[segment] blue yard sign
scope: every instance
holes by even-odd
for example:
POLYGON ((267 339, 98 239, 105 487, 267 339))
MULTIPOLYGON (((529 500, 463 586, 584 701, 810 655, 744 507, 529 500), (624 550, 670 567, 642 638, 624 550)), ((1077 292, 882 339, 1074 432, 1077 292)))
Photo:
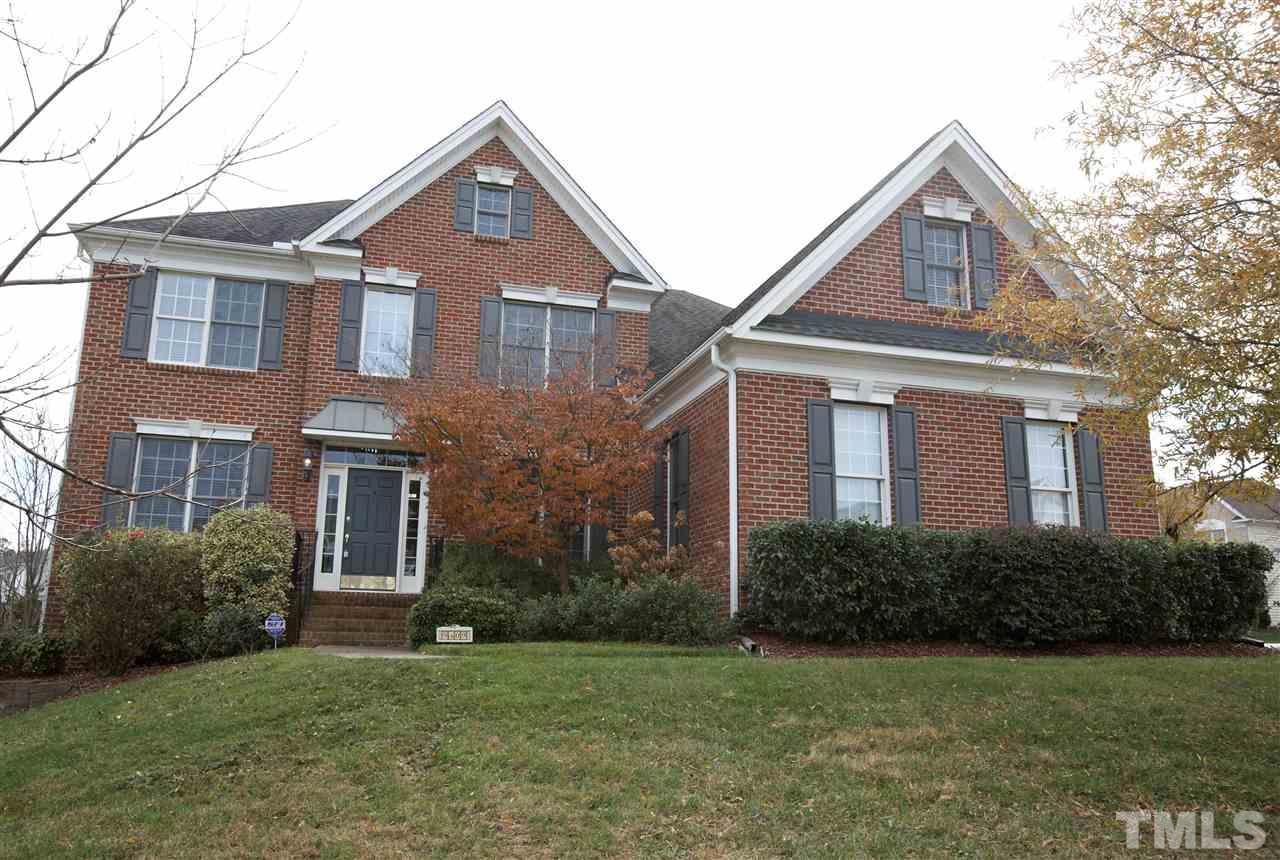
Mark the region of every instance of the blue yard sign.
POLYGON ((266 619, 264 626, 266 631, 275 641, 276 648, 279 642, 284 635, 286 627, 285 619, 279 613, 271 613, 266 619))

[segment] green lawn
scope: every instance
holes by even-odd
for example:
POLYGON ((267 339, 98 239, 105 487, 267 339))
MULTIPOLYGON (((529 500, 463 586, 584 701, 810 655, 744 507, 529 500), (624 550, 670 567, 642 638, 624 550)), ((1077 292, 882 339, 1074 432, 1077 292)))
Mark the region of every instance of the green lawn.
POLYGON ((1280 659, 1132 658, 962 658, 775 661, 650 647, 486 646, 453 659, 432 661, 343 660, 294 649, 185 669, 0 719, 0 856, 472 856, 509 858, 617 855, 665 857, 1128 856, 1115 810, 1169 808, 1266 809, 1271 850, 1280 840, 1280 742, 1280 659))

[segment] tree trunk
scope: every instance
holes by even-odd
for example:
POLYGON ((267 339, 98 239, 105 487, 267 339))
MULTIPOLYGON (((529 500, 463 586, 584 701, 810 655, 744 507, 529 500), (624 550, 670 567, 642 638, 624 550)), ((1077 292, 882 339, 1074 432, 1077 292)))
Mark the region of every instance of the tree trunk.
POLYGON ((570 589, 570 563, 568 553, 562 553, 558 561, 558 575, 561 594, 568 594, 570 589))

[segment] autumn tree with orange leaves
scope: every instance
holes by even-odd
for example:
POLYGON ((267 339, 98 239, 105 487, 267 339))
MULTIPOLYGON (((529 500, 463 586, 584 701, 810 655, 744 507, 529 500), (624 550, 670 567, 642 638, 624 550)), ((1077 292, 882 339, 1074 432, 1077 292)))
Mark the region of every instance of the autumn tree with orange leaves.
POLYGON ((402 423, 396 438, 408 447, 424 452, 432 489, 432 513, 442 519, 451 535, 491 545, 515 557, 540 559, 548 573, 556 575, 562 592, 569 591, 570 547, 577 531, 589 525, 607 527, 613 500, 643 479, 653 461, 651 436, 642 425, 638 400, 648 378, 639 373, 619 373, 610 385, 597 384, 588 369, 570 368, 543 382, 542 373, 528 374, 525 367, 514 380, 505 365, 501 381, 470 377, 435 380, 394 390, 389 398, 402 423))

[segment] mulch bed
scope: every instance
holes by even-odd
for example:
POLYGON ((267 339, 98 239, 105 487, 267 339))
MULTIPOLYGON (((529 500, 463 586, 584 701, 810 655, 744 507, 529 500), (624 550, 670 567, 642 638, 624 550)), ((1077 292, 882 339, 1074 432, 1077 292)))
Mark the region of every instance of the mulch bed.
POLYGON ((746 634, 764 649, 764 657, 777 658, 837 657, 924 657, 947 656, 1019 658, 1028 657, 1065 657, 1127 656, 1162 657, 1263 657, 1280 655, 1278 651, 1236 642, 1196 643, 1167 643, 1145 644, 1076 642, 1036 648, 1018 649, 995 648, 976 643, 953 641, 893 642, 845 644, 829 644, 789 640, 771 633, 753 632, 746 634))

